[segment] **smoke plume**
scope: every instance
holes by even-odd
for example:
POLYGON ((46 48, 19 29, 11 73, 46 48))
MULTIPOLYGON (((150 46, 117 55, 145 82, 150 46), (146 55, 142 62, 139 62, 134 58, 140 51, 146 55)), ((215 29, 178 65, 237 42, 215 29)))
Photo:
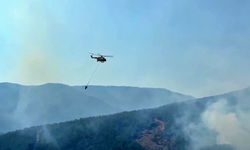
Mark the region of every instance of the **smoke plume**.
POLYGON ((28 84, 43 84, 49 82, 60 82, 61 77, 61 70, 62 62, 60 61, 62 56, 60 52, 61 52, 62 47, 60 39, 58 35, 58 31, 62 26, 55 15, 46 7, 45 3, 40 0, 26 0, 12 10, 19 16, 14 17, 14 24, 16 32, 15 38, 20 50, 18 54, 19 56, 18 75, 18 79, 19 83, 28 84))
MULTIPOLYGON (((14 37, 19 48, 19 52, 17 52, 19 60, 18 68, 17 70, 18 82, 24 84, 28 84, 35 85, 42 84, 50 82, 61 82, 62 74, 61 50, 62 49, 61 40, 58 35, 59 32, 62 27, 62 25, 56 15, 57 14, 52 13, 48 7, 46 7, 46 2, 41 0, 25 0, 20 2, 16 1, 16 6, 13 5, 12 11, 13 11, 12 17, 13 21, 14 29, 16 33, 14 37)), ((27 88, 19 90, 19 100, 15 111, 13 115, 13 118, 20 123, 23 128, 31 126, 33 124, 31 119, 27 116, 26 109, 29 104, 33 99, 27 97, 30 89, 27 88)), ((45 126, 43 130, 46 139, 55 143, 57 142, 51 137, 49 132, 45 126)), ((34 107, 34 111, 36 111, 36 107, 40 107, 38 105, 34 107)))
POLYGON ((191 145, 189 149, 198 150, 216 145, 230 145, 237 150, 249 150, 250 145, 249 140, 250 142, 250 125, 249 127, 250 119, 250 113, 249 109, 242 109, 242 105, 247 98, 241 95, 237 95, 238 99, 237 104, 235 105, 230 104, 230 101, 226 99, 220 99, 213 103, 208 103, 205 111, 201 115, 201 120, 197 123, 189 123, 190 121, 186 118, 189 118, 191 112, 187 112, 185 116, 178 120, 179 123, 186 124, 183 128, 184 134, 189 137, 190 137, 191 141, 191 145))
POLYGON ((250 147, 250 134, 249 130, 250 128, 248 122, 249 124, 250 118, 250 113, 248 112, 244 112, 238 108, 237 107, 235 112, 229 111, 229 106, 226 100, 221 100, 217 102, 208 107, 208 109, 203 113, 202 118, 207 127, 218 132, 217 141, 218 144, 229 144, 233 146, 238 150, 248 150, 250 147))

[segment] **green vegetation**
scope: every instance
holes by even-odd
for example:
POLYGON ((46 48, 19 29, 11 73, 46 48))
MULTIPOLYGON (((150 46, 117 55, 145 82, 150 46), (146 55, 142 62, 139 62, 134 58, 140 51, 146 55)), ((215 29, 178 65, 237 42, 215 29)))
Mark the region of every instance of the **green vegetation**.
MULTIPOLYGON (((0 145, 2 148, 2 150, 28 150, 34 147, 38 150, 55 150, 59 149, 70 150, 79 150, 83 149, 88 150, 104 150, 102 149, 114 150, 118 149, 123 150, 127 150, 131 149, 136 150, 143 150, 144 148, 135 141, 142 136, 142 131, 146 129, 150 130, 158 125, 154 120, 156 118, 165 122, 168 122, 168 127, 165 131, 169 134, 164 134, 164 138, 169 139, 173 141, 173 143, 178 142, 180 146, 182 142, 184 145, 186 140, 178 138, 174 138, 173 126, 174 122, 172 113, 176 109, 174 105, 169 105, 155 109, 151 109, 127 112, 124 112, 112 115, 95 117, 83 118, 78 120, 70 121, 62 123, 57 123, 49 125, 32 127, 17 131, 10 132, 0 137, 0 145), (36 134, 42 127, 43 129, 40 135, 40 142, 37 144, 35 144, 36 140, 36 134), (172 124, 171 129, 169 124, 172 124)), ((180 148, 174 146, 176 150, 180 148)))
POLYGON ((163 143, 163 140, 167 142, 168 149, 175 150, 184 150, 191 146, 190 139, 182 133, 182 128, 191 122, 194 123, 200 121, 200 115, 204 110, 206 104, 209 98, 205 98, 196 101, 188 102, 175 103, 152 109, 148 109, 128 112, 124 112, 111 115, 85 118, 79 118, 81 119, 66 122, 28 128, 21 130, 10 132, 0 136, 0 150, 61 150, 129 150, 131 149, 136 150, 141 150, 146 149, 137 142, 143 135, 143 130, 146 133, 154 134, 150 140, 153 141, 157 144, 163 143), (164 130, 161 132, 157 132, 151 133, 159 124, 154 121, 157 119, 164 122, 165 126, 164 130), (40 142, 36 144, 36 133, 43 128, 40 134, 40 142), (177 118, 181 118, 185 116, 185 122, 179 123, 177 118))

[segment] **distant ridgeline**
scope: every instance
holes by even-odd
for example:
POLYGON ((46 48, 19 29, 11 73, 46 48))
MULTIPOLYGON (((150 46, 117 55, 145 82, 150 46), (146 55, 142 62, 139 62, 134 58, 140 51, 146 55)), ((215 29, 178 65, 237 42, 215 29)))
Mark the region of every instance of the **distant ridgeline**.
POLYGON ((95 116, 112 114, 124 111, 136 110, 140 109, 157 107, 174 102, 184 101, 186 100, 193 99, 193 97, 172 92, 168 90, 164 89, 143 88, 131 87, 93 86, 89 86, 88 90, 84 90, 84 86, 70 86, 62 84, 56 84, 50 83, 37 86, 25 86, 17 84, 7 83, 0 83, 0 132, 6 132, 37 125, 57 123, 91 116, 95 116))

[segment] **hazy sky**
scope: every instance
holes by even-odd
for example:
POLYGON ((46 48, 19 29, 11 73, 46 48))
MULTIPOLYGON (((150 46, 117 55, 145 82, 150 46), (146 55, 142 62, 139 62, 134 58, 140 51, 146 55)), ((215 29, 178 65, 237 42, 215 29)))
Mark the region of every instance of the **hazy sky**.
POLYGON ((99 53, 106 55, 114 55, 114 58, 108 58, 107 62, 100 65, 89 84, 102 85, 112 85, 150 87, 161 87, 174 91, 199 97, 218 94, 244 88, 250 86, 250 22, 249 18, 250 10, 250 1, 244 0, 237 1, 233 0, 185 0, 181 1, 173 0, 57 0, 9 0, 1 2, 0 9, 0 82, 13 82, 23 84, 41 84, 49 82, 58 82, 71 85, 85 85, 88 81, 97 64, 95 60, 91 59, 88 52, 99 53))

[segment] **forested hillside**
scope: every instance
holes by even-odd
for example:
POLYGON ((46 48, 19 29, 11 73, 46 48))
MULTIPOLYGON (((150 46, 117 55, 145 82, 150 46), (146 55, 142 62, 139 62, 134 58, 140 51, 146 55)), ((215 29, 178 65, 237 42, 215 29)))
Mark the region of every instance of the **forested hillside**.
POLYGON ((119 149, 117 148, 126 149, 144 149, 136 140, 142 138, 142 133, 145 129, 149 130, 157 126, 155 119, 163 120, 166 124, 166 127, 164 131, 164 138, 174 144, 170 145, 173 149, 182 149, 186 143, 182 136, 181 132, 177 131, 178 126, 174 125, 173 112, 176 112, 177 105, 171 105, 169 106, 165 106, 157 109, 126 112, 116 114, 107 116, 92 117, 88 118, 65 122, 66 123, 54 124, 50 125, 33 127, 18 131, 10 132, 0 137, 0 144, 3 150, 8 149, 14 150, 29 149, 29 146, 34 145, 38 149, 50 150, 55 149, 91 149, 119 149), (40 135, 40 141, 35 145, 37 131, 41 130, 40 135))
POLYGON ((247 150, 249 146, 247 141, 249 140, 246 135, 242 137, 233 132, 239 130, 247 135, 246 129, 250 129, 246 123, 249 119, 245 113, 250 110, 247 99, 250 97, 249 88, 243 90, 216 96, 165 105, 157 108, 126 112, 103 116, 83 118, 62 123, 57 123, 49 125, 32 127, 17 131, 10 132, 0 136, 0 145, 2 150, 27 150, 31 149, 42 150, 79 150, 83 149, 88 150, 101 150, 105 149, 112 150, 127 150, 131 149, 138 150, 147 149, 157 150, 155 149, 188 150, 247 150), (242 125, 242 128, 235 126, 234 120, 242 125), (37 133, 39 133, 40 140, 36 143, 37 133), (242 118, 231 118, 238 115, 242 115, 242 118), (232 132, 230 135, 226 133, 232 132), (237 112, 241 110, 240 114, 237 112))

